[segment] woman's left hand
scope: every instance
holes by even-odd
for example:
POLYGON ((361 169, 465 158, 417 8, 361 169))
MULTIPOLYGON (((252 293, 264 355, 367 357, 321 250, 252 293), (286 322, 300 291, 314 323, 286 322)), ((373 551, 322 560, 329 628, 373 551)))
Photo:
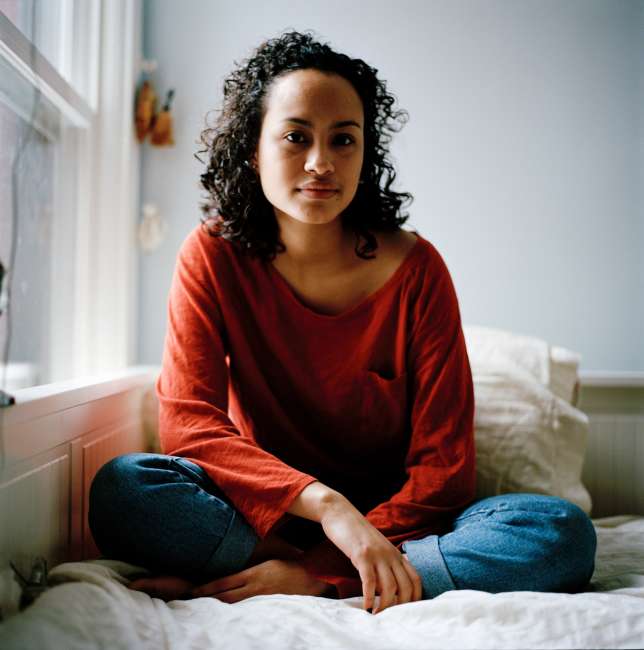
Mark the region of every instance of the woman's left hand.
POLYGON ((309 574, 307 570, 296 560, 286 560, 272 559, 246 569, 238 573, 215 580, 190 590, 189 594, 194 597, 205 596, 210 596, 227 603, 234 603, 258 595, 278 594, 321 595, 330 586, 326 583, 318 580, 309 574))

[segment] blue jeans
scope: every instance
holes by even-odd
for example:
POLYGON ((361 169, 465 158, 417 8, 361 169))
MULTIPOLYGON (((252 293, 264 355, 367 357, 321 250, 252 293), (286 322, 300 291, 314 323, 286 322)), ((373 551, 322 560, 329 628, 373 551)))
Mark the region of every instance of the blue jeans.
MULTIPOLYGON (((178 575, 199 583, 243 570, 259 540, 258 536, 201 467, 181 457, 148 453, 134 453, 116 457, 101 467, 92 483, 90 491, 89 524, 97 546, 105 557, 118 559, 162 573, 178 575)), ((434 535, 403 543, 403 550, 421 578, 424 598, 431 598, 449 590, 470 589, 494 593, 504 591, 546 591, 576 593, 587 587, 594 570, 596 536, 592 522, 580 508, 561 498, 531 494, 507 494, 477 501, 455 517, 452 531, 441 536, 434 535)))

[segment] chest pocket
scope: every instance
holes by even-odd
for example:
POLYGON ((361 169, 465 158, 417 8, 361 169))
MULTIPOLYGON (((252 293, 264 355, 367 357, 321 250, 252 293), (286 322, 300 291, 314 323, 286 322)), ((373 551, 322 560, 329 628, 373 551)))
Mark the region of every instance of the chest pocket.
POLYGON ((394 378, 386 378, 371 370, 364 370, 361 379, 360 431, 363 436, 372 437, 385 443, 398 439, 404 434, 408 419, 407 372, 394 378))

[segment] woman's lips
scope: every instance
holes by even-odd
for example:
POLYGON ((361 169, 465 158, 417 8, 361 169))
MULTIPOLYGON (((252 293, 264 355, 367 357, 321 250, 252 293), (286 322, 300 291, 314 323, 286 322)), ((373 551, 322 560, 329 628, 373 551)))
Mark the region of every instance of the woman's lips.
POLYGON ((337 189, 304 188, 300 188, 299 191, 305 196, 309 198, 316 199, 325 199, 330 198, 334 196, 338 193, 337 189))

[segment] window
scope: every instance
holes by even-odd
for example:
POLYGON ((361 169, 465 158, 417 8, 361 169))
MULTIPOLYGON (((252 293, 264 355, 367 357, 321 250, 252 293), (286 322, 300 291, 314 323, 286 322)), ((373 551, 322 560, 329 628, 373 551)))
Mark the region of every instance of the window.
POLYGON ((42 383, 47 378, 48 297, 51 280, 51 248, 49 244, 52 221, 54 165, 56 140, 32 128, 20 115, 0 104, 0 208, 0 259, 5 267, 11 269, 14 280, 11 295, 10 313, 13 326, 10 333, 6 316, 0 320, 0 339, 8 344, 9 359, 7 388, 42 383), (15 256, 11 259, 11 247, 15 247, 15 256), (12 242, 13 228, 17 231, 12 242))
POLYGON ((0 0, 0 231, 0 262, 6 270, 0 302, 0 388, 9 393, 18 389, 72 379, 128 366, 134 359, 133 315, 136 303, 131 288, 136 285, 135 215, 137 210, 138 152, 132 128, 131 108, 140 60, 140 1, 106 2, 87 0, 0 0), (118 181, 120 192, 112 191, 118 181))

